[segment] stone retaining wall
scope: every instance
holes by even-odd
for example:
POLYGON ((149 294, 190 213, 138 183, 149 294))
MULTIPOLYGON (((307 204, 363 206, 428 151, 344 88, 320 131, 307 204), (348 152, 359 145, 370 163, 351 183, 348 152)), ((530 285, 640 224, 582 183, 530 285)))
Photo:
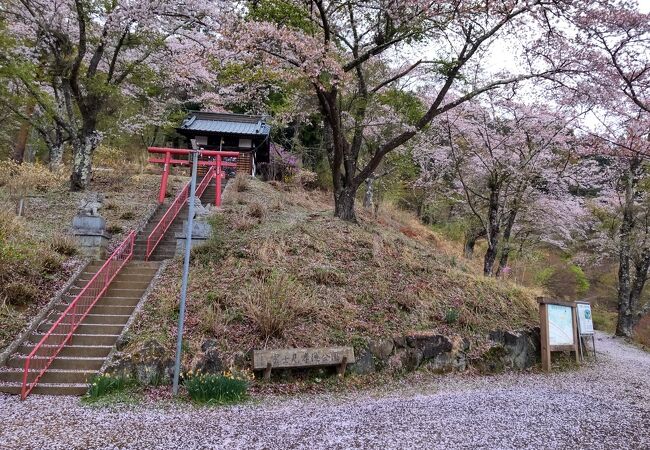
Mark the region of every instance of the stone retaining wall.
MULTIPOLYGON (((459 336, 448 336, 432 333, 414 333, 398 337, 370 340, 362 350, 356 350, 356 363, 348 365, 348 373, 363 375, 384 371, 399 373, 414 371, 421 368, 440 373, 463 371, 472 368, 484 373, 495 373, 507 370, 523 370, 538 364, 540 357, 540 345, 539 328, 511 332, 507 331, 495 331, 489 334, 490 348, 477 357, 473 355, 472 349, 469 341, 459 336)), ((166 383, 170 381, 173 362, 172 357, 156 341, 149 341, 132 354, 116 352, 112 361, 106 368, 106 372, 116 375, 133 377, 143 384, 157 383, 166 383)), ((202 352, 195 356, 191 367, 185 368, 205 372, 219 372, 225 369, 214 340, 207 340, 202 346, 202 352)), ((235 361, 235 365, 240 368, 246 368, 250 366, 249 358, 242 354, 235 361)))

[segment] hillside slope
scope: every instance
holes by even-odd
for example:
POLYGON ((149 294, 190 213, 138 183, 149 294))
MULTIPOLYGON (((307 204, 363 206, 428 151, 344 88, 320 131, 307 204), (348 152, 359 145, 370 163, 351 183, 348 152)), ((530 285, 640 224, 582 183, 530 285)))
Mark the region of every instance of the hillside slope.
MULTIPOLYGON (((479 352, 490 330, 511 330, 534 326, 538 319, 534 292, 508 282, 484 278, 472 267, 466 266, 451 248, 435 234, 412 219, 397 213, 382 214, 376 219, 360 211, 360 224, 347 223, 333 217, 329 194, 305 190, 295 185, 238 180, 227 185, 223 210, 212 217, 214 236, 208 244, 194 250, 190 278, 186 332, 188 343, 187 360, 194 358, 206 340, 215 339, 222 354, 228 362, 255 348, 306 347, 344 344, 362 348, 371 338, 389 337, 410 332, 424 332, 461 336, 474 343, 473 347, 479 352)), ((170 266, 147 302, 130 335, 127 350, 133 350, 146 341, 154 339, 171 351, 175 340, 182 261, 176 259, 170 266)))

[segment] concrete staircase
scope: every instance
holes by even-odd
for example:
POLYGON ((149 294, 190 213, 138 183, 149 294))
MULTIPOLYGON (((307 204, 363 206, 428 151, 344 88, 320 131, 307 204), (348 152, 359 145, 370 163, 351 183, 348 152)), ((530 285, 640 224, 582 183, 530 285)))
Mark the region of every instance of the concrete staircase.
MULTIPOLYGON (((159 267, 160 262, 131 261, 119 273, 104 296, 100 298, 89 314, 77 329, 70 342, 59 354, 32 392, 39 394, 62 395, 81 395, 86 392, 88 380, 100 369, 138 303, 159 267)), ((100 268, 103 262, 97 261, 89 264, 74 284, 26 341, 8 361, 7 367, 0 371, 0 392, 19 394, 21 389, 24 365, 27 356, 82 288, 100 268)))
MULTIPOLYGON (((187 205, 182 209, 159 244, 149 261, 144 261, 147 237, 167 210, 168 205, 162 205, 154 215, 146 226, 137 236, 132 260, 120 271, 103 297, 99 299, 88 315, 78 327, 67 346, 63 348, 32 392, 36 394, 61 395, 83 395, 88 389, 88 381, 99 371, 146 290, 149 286, 162 261, 174 257, 176 242, 175 233, 182 231, 182 223, 187 217, 187 205)), ((12 394, 20 394, 25 360, 35 346, 76 296, 99 269, 104 261, 95 261, 90 263, 49 314, 37 328, 8 360, 6 367, 0 367, 0 392, 12 394)), ((213 180, 201 197, 202 203, 214 203, 216 186, 213 180)), ((30 372, 30 376, 35 377, 37 372, 30 372)))
MULTIPOLYGON (((175 254, 176 246, 176 233, 183 232, 183 221, 187 219, 188 211, 188 207, 186 204, 180 211, 176 219, 170 226, 167 232, 149 259, 151 261, 160 261, 173 258, 175 254)), ((167 211, 166 206, 157 211, 143 230, 137 235, 136 240, 134 254, 134 259, 144 260, 147 246, 147 238, 167 211)), ((204 205, 208 203, 215 204, 215 195, 216 185, 213 180, 208 186, 201 197, 201 201, 204 205)))

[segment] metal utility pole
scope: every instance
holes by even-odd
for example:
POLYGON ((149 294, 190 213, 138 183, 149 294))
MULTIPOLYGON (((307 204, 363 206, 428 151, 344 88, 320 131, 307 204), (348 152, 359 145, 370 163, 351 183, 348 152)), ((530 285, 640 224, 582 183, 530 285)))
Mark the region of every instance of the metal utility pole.
POLYGON ((191 152, 192 158, 192 168, 190 188, 188 199, 189 206, 185 245, 184 260, 181 291, 179 316, 177 334, 177 345, 173 384, 173 394, 177 396, 178 392, 181 361, 182 343, 186 304, 187 289, 189 274, 189 265, 195 204, 195 200, 197 173, 198 159, 199 151, 195 149, 191 152))

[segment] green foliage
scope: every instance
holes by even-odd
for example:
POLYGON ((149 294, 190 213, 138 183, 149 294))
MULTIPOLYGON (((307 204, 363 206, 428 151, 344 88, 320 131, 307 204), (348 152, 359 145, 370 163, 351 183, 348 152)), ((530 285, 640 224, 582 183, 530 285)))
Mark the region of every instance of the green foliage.
POLYGON ((391 89, 378 95, 378 101, 382 104, 390 106, 396 111, 411 125, 415 124, 426 112, 426 108, 421 99, 415 94, 411 92, 394 89, 391 89))
POLYGON ((595 304, 592 308, 592 318, 594 326, 596 330, 604 331, 608 333, 612 334, 616 331, 617 317, 617 313, 615 312, 609 311, 595 304))
POLYGON ((286 0, 258 0, 249 3, 250 7, 248 19, 253 21, 273 23, 277 25, 299 30, 311 35, 316 32, 316 27, 310 18, 309 11, 299 6, 294 2, 286 0))
POLYGON ((569 267, 569 271, 575 276, 576 284, 576 291, 578 295, 582 295, 586 293, 590 288, 590 284, 588 279, 583 270, 578 265, 570 264, 569 267))
POLYGON ((446 310, 445 318, 445 322, 450 325, 455 323, 458 321, 460 314, 459 310, 455 308, 450 308, 446 310))
POLYGON ((542 269, 535 273, 534 278, 536 284, 542 286, 546 286, 555 272, 555 268, 550 266, 542 269))
POLYGON ((105 375, 96 375, 90 382, 88 391, 85 397, 90 400, 94 400, 112 393, 118 392, 134 385, 134 380, 128 378, 113 376, 107 374, 105 375))
POLYGON ((248 380, 244 375, 227 372, 223 374, 206 374, 189 372, 183 379, 183 384, 187 390, 190 397, 194 402, 206 404, 229 404, 243 401, 248 398, 248 380))
POLYGON ((215 215, 210 218, 210 222, 213 232, 211 238, 205 243, 199 246, 193 247, 191 251, 191 259, 197 263, 204 266, 212 264, 217 264, 225 258, 228 254, 228 247, 223 238, 223 233, 219 232, 225 227, 223 215, 215 215))

